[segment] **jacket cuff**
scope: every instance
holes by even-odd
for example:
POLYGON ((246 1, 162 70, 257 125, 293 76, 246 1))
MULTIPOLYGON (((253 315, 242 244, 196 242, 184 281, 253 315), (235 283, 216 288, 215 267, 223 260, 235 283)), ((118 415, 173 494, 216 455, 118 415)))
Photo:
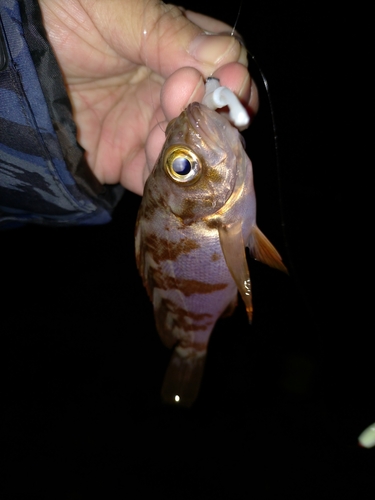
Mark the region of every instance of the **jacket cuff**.
POLYGON ((76 140, 76 127, 73 119, 71 106, 60 69, 46 35, 38 2, 7 0, 0 8, 0 112, 0 228, 29 222, 34 223, 55 225, 100 224, 110 221, 112 211, 124 192, 120 186, 104 186, 99 183, 86 163, 83 150, 76 140))

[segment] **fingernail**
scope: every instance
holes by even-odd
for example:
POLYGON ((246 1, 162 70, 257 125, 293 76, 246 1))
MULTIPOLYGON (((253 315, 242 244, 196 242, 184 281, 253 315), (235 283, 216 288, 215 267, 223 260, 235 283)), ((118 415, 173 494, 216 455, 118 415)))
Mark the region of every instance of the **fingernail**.
POLYGON ((226 31, 222 32, 216 34, 218 35, 223 35, 230 36, 236 39, 240 45, 240 54, 237 61, 238 62, 242 64, 246 67, 248 66, 247 51, 245 41, 244 39, 238 32, 234 31, 226 31))
POLYGON ((246 67, 248 66, 247 50, 245 46, 243 45, 241 45, 241 50, 240 55, 238 59, 238 62, 242 64, 246 67))
POLYGON ((242 98, 248 94, 248 83, 250 79, 250 75, 248 74, 246 74, 245 78, 242 83, 242 84, 238 93, 238 97, 241 98, 242 98))
POLYGON ((234 37, 228 36, 221 36, 215 35, 203 34, 197 36, 190 45, 189 53, 198 61, 206 64, 215 65, 219 64, 232 50, 234 57, 236 60, 235 52, 240 52, 240 44, 234 37))

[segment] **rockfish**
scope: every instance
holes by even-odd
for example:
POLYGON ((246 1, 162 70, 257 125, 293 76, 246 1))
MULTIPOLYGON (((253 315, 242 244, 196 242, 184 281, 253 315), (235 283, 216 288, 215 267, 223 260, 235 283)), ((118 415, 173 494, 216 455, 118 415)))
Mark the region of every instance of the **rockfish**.
POLYGON ((277 251, 256 225, 256 203, 251 162, 244 149, 241 134, 224 116, 195 101, 167 126, 165 144, 158 160, 146 183, 136 225, 136 260, 138 269, 153 305, 157 330, 164 344, 174 349, 162 388, 162 397, 166 402, 189 406, 194 402, 199 390, 209 338, 218 318, 232 313, 237 304, 238 290, 244 302, 250 322, 252 317, 251 285, 245 250, 246 245, 254 258, 283 271, 287 271, 277 251))

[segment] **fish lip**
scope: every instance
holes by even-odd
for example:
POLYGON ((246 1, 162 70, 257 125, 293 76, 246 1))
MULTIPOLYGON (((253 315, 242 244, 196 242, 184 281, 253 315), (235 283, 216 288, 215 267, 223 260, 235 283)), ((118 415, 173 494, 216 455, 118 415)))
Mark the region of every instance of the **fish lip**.
MULTIPOLYGON (((185 111, 188 121, 189 125, 193 128, 199 139, 203 139, 206 144, 210 147, 214 147, 218 149, 218 142, 216 135, 218 131, 213 129, 209 125, 209 121, 212 117, 211 113, 214 113, 219 116, 219 114, 203 105, 204 104, 198 102, 194 102, 189 104, 185 111)), ((215 127, 216 130, 219 127, 215 127)))

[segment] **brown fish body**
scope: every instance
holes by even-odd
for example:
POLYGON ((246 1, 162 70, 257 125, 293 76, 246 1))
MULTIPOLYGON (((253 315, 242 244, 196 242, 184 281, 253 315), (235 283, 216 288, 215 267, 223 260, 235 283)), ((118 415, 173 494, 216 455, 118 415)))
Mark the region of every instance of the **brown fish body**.
POLYGON ((207 346, 213 327, 220 316, 231 313, 237 303, 238 290, 244 300, 250 319, 252 314, 250 279, 245 254, 246 245, 262 260, 276 267, 284 268, 277 252, 257 228, 255 217, 256 208, 251 163, 243 148, 239 133, 223 116, 199 103, 192 103, 182 114, 168 125, 164 148, 147 182, 136 225, 136 255, 138 268, 153 305, 157 329, 163 342, 174 350, 165 378, 162 393, 165 401, 190 406, 197 396, 202 375, 207 346))

